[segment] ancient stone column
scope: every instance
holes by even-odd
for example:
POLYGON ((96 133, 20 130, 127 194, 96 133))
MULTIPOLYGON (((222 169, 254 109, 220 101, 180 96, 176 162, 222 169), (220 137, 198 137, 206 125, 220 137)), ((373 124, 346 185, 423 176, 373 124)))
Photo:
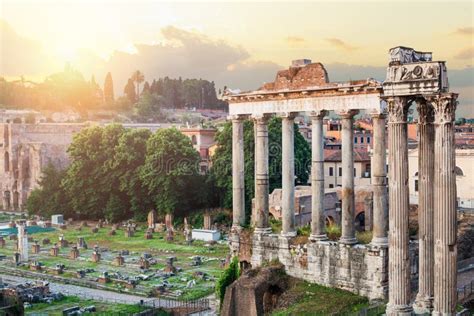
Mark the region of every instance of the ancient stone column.
POLYGON ((255 175, 256 179, 255 196, 255 233, 259 234, 272 232, 268 222, 269 211, 269 169, 268 156, 269 152, 268 145, 268 116, 260 116, 255 118, 256 129, 255 140, 255 150, 256 170, 255 175))
POLYGON ((233 228, 238 229, 245 224, 245 202, 244 171, 244 161, 243 128, 244 122, 242 116, 236 116, 232 118, 232 164, 233 186, 233 228))
POLYGON ((358 110, 348 110, 337 113, 341 116, 342 134, 341 132, 342 154, 342 190, 341 194, 342 208, 341 224, 342 232, 339 242, 345 244, 353 244, 357 243, 357 239, 355 237, 355 227, 354 223, 355 211, 354 180, 354 151, 353 146, 354 142, 353 137, 353 118, 358 112, 358 110))
POLYGON ((385 113, 379 113, 377 114, 372 114, 373 130, 373 151, 371 165, 371 180, 373 191, 373 237, 371 243, 372 245, 386 247, 388 246, 388 239, 387 235, 388 229, 388 216, 387 193, 386 160, 385 133, 385 113))
POLYGON ((435 147, 434 152, 435 156, 434 185, 434 259, 436 263, 434 267, 434 315, 454 315, 456 309, 457 297, 457 224, 456 201, 455 149, 454 126, 457 94, 442 94, 433 100, 435 131, 435 147))
POLYGON ((287 113, 283 115, 282 124, 282 233, 281 231, 282 236, 291 237, 296 236, 295 223, 295 207, 294 203, 295 189, 294 181, 295 183, 294 135, 294 119, 297 113, 287 113))
POLYGON ((399 97, 387 99, 388 107, 389 156, 389 274, 389 301, 387 307, 387 315, 411 315, 412 311, 410 304, 411 287, 410 282, 409 237, 408 223, 409 217, 408 165, 407 122, 407 114, 408 110, 407 99, 399 97))
POLYGON ((323 118, 327 115, 327 111, 321 110, 323 111, 311 112, 312 126, 312 156, 311 179, 312 201, 312 216, 310 241, 327 240, 325 225, 324 206, 324 153, 323 130, 323 118))
POLYGON ((430 313, 432 309, 434 288, 434 277, 433 273, 434 267, 434 243, 433 245, 434 215, 433 205, 434 199, 434 127, 433 123, 434 117, 432 104, 427 103, 425 99, 421 98, 417 100, 417 110, 419 115, 418 124, 419 149, 418 154, 418 186, 419 190, 418 217, 419 231, 418 229, 419 252, 419 285, 414 308, 417 313, 430 313))

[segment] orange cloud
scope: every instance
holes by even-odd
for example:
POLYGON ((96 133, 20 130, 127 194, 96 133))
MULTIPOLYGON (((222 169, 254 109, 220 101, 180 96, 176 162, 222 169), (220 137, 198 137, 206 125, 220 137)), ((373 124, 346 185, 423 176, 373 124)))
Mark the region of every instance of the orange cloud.
POLYGON ((347 43, 340 39, 336 38, 326 38, 325 40, 333 46, 339 49, 347 50, 350 51, 358 49, 358 48, 347 43))
POLYGON ((305 39, 301 37, 295 36, 289 36, 285 38, 285 41, 291 44, 300 44, 305 42, 305 39))
POLYGON ((454 58, 461 59, 469 59, 474 58, 474 47, 467 47, 459 52, 459 53, 454 56, 454 58))
POLYGON ((474 27, 470 26, 472 27, 465 27, 457 28, 453 33, 453 34, 465 36, 473 36, 474 34, 474 27))

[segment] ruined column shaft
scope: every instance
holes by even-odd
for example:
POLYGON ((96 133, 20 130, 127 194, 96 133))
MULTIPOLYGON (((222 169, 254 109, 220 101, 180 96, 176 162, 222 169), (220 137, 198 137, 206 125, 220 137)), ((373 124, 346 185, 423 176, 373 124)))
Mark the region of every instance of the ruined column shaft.
POLYGON ((244 175, 244 157, 243 134, 243 118, 234 118, 232 121, 232 165, 233 187, 233 227, 242 227, 245 223, 245 198, 244 175))
POLYGON ((355 227, 354 223, 355 211, 354 180, 354 149, 353 142, 354 144, 353 135, 353 116, 359 112, 357 111, 352 110, 342 113, 340 113, 342 121, 342 133, 341 137, 342 141, 342 188, 341 192, 342 208, 342 217, 341 221, 342 231, 340 242, 346 244, 355 244, 357 241, 355 237, 355 227))
POLYGON ((324 203, 324 153, 323 130, 323 119, 326 114, 327 116, 327 111, 312 112, 312 158, 311 179, 312 201, 312 216, 310 240, 314 241, 321 240, 326 240, 327 238, 325 226, 324 203))
POLYGON ((282 235, 287 236, 296 236, 295 223, 295 207, 294 198, 295 194, 294 192, 295 188, 294 181, 295 183, 294 148, 294 121, 295 113, 287 113, 282 120, 282 231, 282 235))
POLYGON ((264 116, 255 119, 256 128, 255 141, 255 150, 256 170, 255 175, 256 179, 255 196, 255 232, 260 233, 266 233, 271 231, 269 227, 268 217, 269 209, 269 183, 268 142, 268 117, 264 116))
POLYGON ((371 179, 373 191, 373 232, 372 245, 388 247, 388 240, 387 236, 388 230, 388 214, 387 195, 386 158, 385 135, 385 114, 372 114, 373 130, 373 152, 371 164, 371 179))
POLYGON ((451 315, 455 313, 457 300, 457 227, 456 194, 455 154, 454 125, 457 94, 441 95, 433 101, 435 119, 435 140, 434 203, 434 259, 436 263, 434 267, 434 315, 451 315))
POLYGON ((419 116, 418 127, 419 146, 418 159, 418 189, 419 187, 418 220, 419 228, 418 232, 419 250, 419 286, 415 304, 415 310, 420 313, 430 313, 432 309, 434 288, 434 246, 433 242, 434 226, 434 212, 433 208, 434 196, 434 142, 435 132, 433 122, 433 107, 423 99, 419 99, 417 108, 419 116))
POLYGON ((410 304, 411 295, 410 276, 409 245, 409 231, 408 227, 409 215, 408 167, 407 124, 407 114, 408 108, 406 99, 399 97, 388 99, 389 159, 390 163, 389 168, 389 281, 389 301, 387 307, 387 315, 410 315, 412 311, 410 304))

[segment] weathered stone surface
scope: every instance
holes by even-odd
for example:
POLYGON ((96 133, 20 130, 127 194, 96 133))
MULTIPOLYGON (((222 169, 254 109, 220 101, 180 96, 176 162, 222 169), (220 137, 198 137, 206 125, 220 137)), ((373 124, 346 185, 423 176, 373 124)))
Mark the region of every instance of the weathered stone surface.
POLYGON ((221 316, 239 316, 243 315, 250 316, 256 316, 263 315, 271 310, 277 300, 278 296, 287 288, 287 283, 282 276, 282 266, 263 268, 259 270, 248 270, 235 282, 227 288, 221 312, 221 316))

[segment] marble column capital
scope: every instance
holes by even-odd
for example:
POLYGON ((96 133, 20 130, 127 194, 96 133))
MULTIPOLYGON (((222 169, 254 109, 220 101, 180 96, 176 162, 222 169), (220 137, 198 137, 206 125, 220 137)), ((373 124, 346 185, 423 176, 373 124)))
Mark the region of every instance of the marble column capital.
POLYGON ((382 112, 375 112, 369 113, 370 117, 373 119, 385 119, 387 117, 387 113, 384 111, 382 112))
POLYGON ((455 113, 457 105, 457 100, 458 94, 452 93, 444 94, 433 96, 427 97, 427 101, 432 105, 434 112, 434 124, 441 124, 450 123, 454 122, 455 118, 455 113))
POLYGON ((267 124, 269 119, 271 118, 271 115, 269 114, 264 114, 262 115, 252 115, 251 118, 256 124, 267 124))
POLYGON ((342 110, 336 111, 336 114, 340 116, 342 120, 343 119, 351 119, 360 112, 358 111, 360 110, 349 109, 347 110, 342 110))
POLYGON ((233 114, 235 115, 231 115, 227 116, 227 120, 236 121, 243 121, 249 118, 249 115, 237 114, 233 114))
POLYGON ((418 124, 432 124, 434 120, 434 109, 431 103, 431 102, 426 101, 428 100, 424 98, 420 98, 416 100, 417 102, 417 111, 419 115, 418 124))
POLYGON ((310 115, 311 119, 321 120, 326 116, 328 115, 328 111, 326 110, 317 110, 319 111, 314 111, 310 112, 310 115))
POLYGON ((407 117, 409 105, 408 98, 404 97, 390 97, 386 99, 387 103, 388 119, 388 123, 407 123, 407 117))
POLYGON ((288 119, 293 120, 298 116, 299 112, 280 112, 282 113, 278 113, 277 116, 284 119, 288 119))

